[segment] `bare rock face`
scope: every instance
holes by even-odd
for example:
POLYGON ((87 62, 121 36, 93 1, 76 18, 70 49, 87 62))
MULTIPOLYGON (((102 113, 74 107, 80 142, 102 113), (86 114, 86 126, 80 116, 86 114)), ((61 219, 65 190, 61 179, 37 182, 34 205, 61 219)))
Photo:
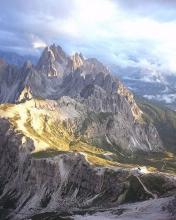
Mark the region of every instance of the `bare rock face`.
POLYGON ((22 91, 17 101, 20 103, 23 102, 30 100, 33 98, 31 90, 29 86, 25 86, 25 87, 22 91))
MULTIPOLYGON (((168 204, 172 202, 172 198, 171 197, 169 198, 163 198, 155 200, 150 200, 142 202, 138 202, 133 204, 128 204, 120 205, 119 207, 104 211, 101 212, 101 210, 97 213, 91 210, 91 211, 87 210, 87 212, 81 212, 74 216, 72 217, 76 220, 81 220, 102 219, 106 219, 127 220, 137 220, 135 219, 146 220, 154 219, 157 220, 175 220, 175 215, 171 215, 167 210, 167 208, 168 204)), ((39 219, 37 220, 46 220, 47 218, 48 217, 45 218, 39 215, 39 219)), ((51 219, 49 220, 54 220, 54 217, 57 217, 57 215, 49 218, 51 219)))
POLYGON ((64 74, 66 74, 67 71, 71 71, 71 67, 69 70, 69 64, 71 60, 71 58, 67 56, 60 46, 57 46, 57 48, 54 44, 49 47, 46 47, 36 67, 39 72, 44 73, 49 77, 50 77, 62 78, 64 74))
MULTIPOLYGON (((82 55, 77 53, 70 58, 59 46, 52 45, 45 49, 37 65, 33 66, 30 62, 26 62, 21 69, 0 62, 0 103, 6 103, 0 106, 0 168, 0 219, 17 220, 32 219, 47 219, 53 212, 55 220, 65 213, 69 215, 91 209, 96 210, 108 208, 116 208, 123 203, 138 202, 154 198, 157 204, 156 208, 159 210, 161 204, 168 205, 167 210, 171 209, 174 216, 173 208, 174 200, 166 198, 159 198, 172 195, 176 192, 176 180, 172 175, 157 173, 135 173, 127 164, 123 169, 115 159, 119 153, 130 154, 137 151, 150 152, 164 151, 163 146, 156 128, 143 120, 143 113, 137 105, 132 94, 102 63, 95 59, 85 59, 82 55), (54 149, 58 152, 49 152, 54 149)), ((140 206, 146 210, 155 203, 151 200, 140 206)), ((137 206, 123 205, 134 212, 137 206)))
POLYGON ((132 94, 127 89, 119 90, 117 89, 124 87, 119 81, 108 74, 100 73, 96 75, 88 74, 83 78, 82 73, 77 72, 73 75, 68 75, 64 80, 62 86, 65 95, 70 97, 83 105, 85 109, 87 109, 88 114, 84 118, 82 122, 77 125, 77 132, 84 137, 84 138, 92 143, 98 144, 98 146, 106 145, 107 148, 111 146, 116 146, 117 149, 121 148, 122 149, 131 152, 140 150, 141 151, 163 151, 162 143, 156 129, 152 124, 148 124, 143 121, 142 112, 135 102, 132 94))
POLYGON ((134 97, 132 93, 121 83, 122 84, 119 84, 118 90, 118 94, 125 97, 128 102, 129 104, 130 102, 131 107, 131 111, 133 115, 133 116, 136 120, 140 120, 142 116, 142 112, 137 105, 134 100, 134 97))
POLYGON ((0 137, 1 141, 0 148, 1 157, 0 164, 2 168, 0 172, 0 180, 1 184, 0 189, 0 205, 3 211, 0 214, 2 218, 4 210, 4 216, 9 216, 9 219, 23 219, 37 213, 44 212, 51 212, 57 210, 61 212, 72 210, 74 208, 80 209, 79 208, 88 206, 95 202, 96 206, 105 204, 110 206, 114 197, 116 200, 117 195, 123 192, 123 181, 129 172, 125 171, 111 171, 107 169, 103 169, 91 167, 85 160, 83 156, 74 153, 60 155, 52 158, 41 158, 36 159, 31 156, 31 152, 33 149, 33 145, 32 141, 19 134, 15 133, 7 120, 1 119, 0 122, 1 126, 0 133, 0 137), (106 202, 104 199, 106 196, 106 202))
POLYGON ((32 153, 34 146, 32 141, 19 133, 15 132, 8 120, 0 119, 0 152, 1 156, 0 163, 1 168, 0 171, 0 218, 17 220, 24 219, 31 219, 34 215, 42 213, 58 213, 58 215, 65 213, 71 213, 91 207, 95 209, 115 207, 124 202, 135 201, 141 201, 152 197, 152 189, 158 197, 164 195, 165 191, 173 190, 176 187, 172 177, 156 176, 152 173, 150 176, 144 175, 139 182, 138 179, 140 177, 130 176, 129 170, 103 168, 92 166, 85 160, 84 156, 77 153, 67 153, 51 157, 34 157, 32 153), (164 184, 160 188, 150 181, 152 178, 160 181, 160 184, 164 184), (165 182, 170 186, 166 189, 165 182), (145 188, 142 184, 147 184, 145 188))
POLYGON ((32 65, 28 60, 23 66, 22 68, 18 68, 12 65, 5 64, 1 66, 0 64, 0 103, 15 103, 18 99, 21 93, 25 86, 28 76, 29 75, 32 68, 32 65))
POLYGON ((74 71, 78 69, 82 66, 83 66, 84 62, 84 58, 83 57, 81 54, 76 53, 71 57, 72 63, 72 71, 74 71))
POLYGON ((0 78, 0 103, 14 103, 17 99, 23 87, 23 84, 26 78, 26 74, 22 71, 12 66, 8 65, 6 66, 0 67, 0 73, 1 71, 0 78))
POLYGON ((152 124, 148 124, 143 120, 142 113, 135 101, 131 92, 114 76, 110 72, 102 63, 95 59, 85 59, 82 55, 77 53, 70 58, 59 46, 52 45, 45 49, 36 67, 33 67, 30 63, 26 63, 22 69, 18 70, 14 67, 8 66, 3 70, 0 76, 0 102, 4 103, 8 102, 13 103, 33 99, 46 99, 59 101, 63 97, 67 97, 75 101, 77 106, 82 105, 84 110, 87 114, 77 114, 73 119, 71 112, 70 113, 72 124, 76 133, 82 136, 89 142, 93 142, 100 146, 104 143, 108 147, 115 147, 129 152, 138 151, 162 151, 163 147, 157 131, 152 124), (108 115, 108 117, 95 119, 94 123, 90 116, 92 112, 96 115, 108 115), (89 120, 88 124, 84 121, 89 120))

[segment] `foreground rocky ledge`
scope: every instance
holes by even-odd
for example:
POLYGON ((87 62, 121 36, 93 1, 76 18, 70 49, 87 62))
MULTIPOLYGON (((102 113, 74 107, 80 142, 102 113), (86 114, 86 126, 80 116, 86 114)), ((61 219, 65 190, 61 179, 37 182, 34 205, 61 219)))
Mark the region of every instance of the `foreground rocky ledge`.
MULTIPOLYGON (((176 190, 176 181, 174 177, 168 175, 151 173, 138 176, 126 169, 96 167, 90 164, 85 160, 84 156, 77 153, 68 153, 58 155, 54 157, 37 159, 32 157, 31 153, 34 149, 33 141, 19 133, 14 131, 7 119, 0 119, 0 168, 0 219, 11 219, 15 220, 26 219, 40 219, 41 214, 44 220, 47 213, 54 213, 58 215, 62 215, 66 213, 70 215, 92 209, 96 211, 104 209, 111 209, 114 207, 118 208, 120 204, 124 203, 135 202, 152 199, 148 201, 149 206, 161 213, 165 213, 165 216, 171 219, 174 209, 174 198, 167 196, 172 196, 176 190), (157 202, 162 200, 161 205, 157 202), (161 200, 160 197, 166 197, 161 200)), ((131 211, 135 207, 131 203, 131 211)))

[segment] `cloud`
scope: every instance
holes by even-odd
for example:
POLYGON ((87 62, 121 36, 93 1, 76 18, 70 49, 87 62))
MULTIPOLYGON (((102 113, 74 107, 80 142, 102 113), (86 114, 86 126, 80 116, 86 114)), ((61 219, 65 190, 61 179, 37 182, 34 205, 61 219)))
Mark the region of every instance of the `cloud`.
POLYGON ((118 0, 113 0, 114 2, 124 10, 131 14, 131 16, 151 17, 157 20, 162 21, 169 21, 174 20, 176 19, 175 15, 176 9, 176 1, 174 0, 146 0, 148 1, 142 0, 118 0))
POLYGON ((36 35, 32 35, 30 36, 32 43, 32 47, 35 49, 41 48, 45 48, 47 45, 45 42, 38 37, 34 36, 36 35))
POLYGON ((103 0, 32 0, 28 1, 20 0, 1 0, 0 15, 0 48, 6 50, 14 50, 21 53, 38 53, 46 44, 50 44, 54 42, 64 47, 68 53, 72 53, 76 51, 80 51, 87 56, 97 57, 107 63, 115 63, 121 66, 126 66, 141 65, 143 60, 156 67, 168 71, 176 72, 176 7, 176 1, 168 0, 103 0))

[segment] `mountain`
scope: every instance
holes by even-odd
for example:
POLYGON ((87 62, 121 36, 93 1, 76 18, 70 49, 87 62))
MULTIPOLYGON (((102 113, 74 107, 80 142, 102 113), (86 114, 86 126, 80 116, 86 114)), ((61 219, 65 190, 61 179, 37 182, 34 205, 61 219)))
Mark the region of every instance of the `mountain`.
MULTIPOLYGON (((162 137, 156 120, 148 120, 147 112, 142 103, 138 104, 133 95, 119 80, 116 76, 112 75, 108 68, 94 58, 85 59, 82 54, 76 53, 71 56, 65 53, 61 47, 54 44, 45 48, 36 66, 27 61, 21 68, 7 64, 3 61, 0 62, 0 164, 0 219, 11 219, 15 220, 26 219, 44 219, 71 218, 75 215, 101 211, 107 209, 115 209, 116 216, 128 214, 128 209, 120 212, 122 203, 137 202, 142 208, 135 214, 140 218, 152 206, 158 210, 159 217, 170 218, 171 214, 175 215, 174 210, 176 186, 174 166, 175 160, 174 152, 169 152, 169 148, 162 137), (136 156, 141 158, 135 160, 136 156), (162 165, 168 162, 165 167, 162 165)), ((130 205, 129 209, 133 212, 135 208, 130 205)))
MULTIPOLYGON (((56 111, 60 109, 67 111, 71 108, 71 114, 61 115, 60 117, 67 121, 71 121, 71 128, 75 134, 84 139, 89 143, 110 149, 122 149, 128 152, 139 151, 162 151, 163 147, 156 129, 152 124, 145 123, 142 118, 142 113, 135 101, 131 92, 129 92, 117 78, 113 76, 105 66, 96 59, 84 59, 82 55, 76 54, 70 57, 59 47, 53 45, 45 49, 36 67, 34 67, 28 63, 24 65, 22 69, 19 70, 17 74, 12 71, 8 71, 8 65, 0 76, 2 76, 0 89, 1 93, 1 103, 12 103, 19 102, 28 96, 24 91, 28 90, 36 103, 43 101, 47 105, 47 100, 53 100, 56 111), (21 94, 26 94, 23 98, 21 94), (9 79, 12 81, 9 84, 9 79)), ((26 108, 26 102, 21 104, 26 108)))
POLYGON ((123 68, 115 66, 113 66, 112 69, 115 72, 117 72, 120 78, 129 89, 139 96, 143 96, 143 97, 148 99, 149 100, 158 102, 173 110, 176 110, 176 75, 173 73, 167 73, 160 71, 156 71, 155 69, 143 67, 131 67, 123 68))
MULTIPOLYGON (((158 173, 151 173, 139 175, 135 174, 136 171, 129 168, 120 168, 115 164, 107 167, 95 166, 96 158, 93 159, 92 163, 88 162, 84 154, 71 152, 67 153, 60 151, 55 154, 51 151, 46 154, 41 155, 33 155, 35 146, 32 140, 14 129, 6 119, 0 119, 1 126, 0 133, 1 173, 0 177, 1 187, 1 193, 0 198, 1 210, 0 215, 1 219, 50 219, 50 220, 68 216, 77 215, 83 213, 100 212, 104 209, 110 209, 113 207, 117 209, 116 216, 120 215, 120 204, 127 202, 137 202, 150 199, 147 206, 143 203, 136 204, 138 207, 141 206, 141 210, 136 211, 136 214, 139 218, 145 214, 145 210, 147 210, 147 216, 156 210, 156 219, 161 216, 165 219, 170 219, 172 211, 174 213, 174 200, 172 196, 175 192, 176 188, 174 177, 171 175, 166 175, 158 173), (161 200, 156 198, 165 196, 166 198, 161 200)), ((127 210, 133 209, 129 205, 127 210)), ((42 137, 48 139, 48 136, 42 137)))
POLYGON ((9 64, 18 66, 22 66, 26 61, 26 60, 30 60, 31 62, 35 64, 37 61, 37 57, 30 55, 20 55, 14 52, 8 51, 10 52, 0 50, 0 59, 2 59, 9 64))
POLYGON ((28 67, 31 64, 27 63, 21 68, 11 65, 8 64, 4 62, 2 62, 2 63, 0 66, 0 83, 1 81, 0 90, 0 103, 4 103, 8 102, 12 103, 16 101, 14 100, 17 100, 20 93, 23 88, 23 84, 26 79, 28 72, 28 67))
POLYGON ((176 112, 160 104, 153 102, 146 100, 148 99, 143 99, 138 97, 136 100, 139 106, 144 113, 143 117, 146 118, 143 120, 149 121, 154 124, 157 129, 162 140, 167 149, 174 151, 176 150, 175 145, 176 147, 175 131, 176 133, 176 112))

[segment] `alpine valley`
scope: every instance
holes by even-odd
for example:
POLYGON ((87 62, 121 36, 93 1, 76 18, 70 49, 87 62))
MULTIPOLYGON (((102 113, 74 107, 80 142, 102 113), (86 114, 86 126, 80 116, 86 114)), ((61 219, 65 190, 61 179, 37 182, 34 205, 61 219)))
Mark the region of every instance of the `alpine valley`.
POLYGON ((176 220, 176 156, 176 142, 175 138, 176 126, 176 112, 147 101, 142 98, 134 98, 133 94, 121 83, 116 75, 111 73, 109 69, 95 58, 85 58, 82 54, 76 53, 71 56, 67 55, 61 47, 54 44, 45 48, 36 66, 27 60, 23 66, 8 64, 5 60, 0 60, 0 176, 0 220, 48 220, 71 219, 108 219, 131 220, 139 219, 144 220, 176 220))

